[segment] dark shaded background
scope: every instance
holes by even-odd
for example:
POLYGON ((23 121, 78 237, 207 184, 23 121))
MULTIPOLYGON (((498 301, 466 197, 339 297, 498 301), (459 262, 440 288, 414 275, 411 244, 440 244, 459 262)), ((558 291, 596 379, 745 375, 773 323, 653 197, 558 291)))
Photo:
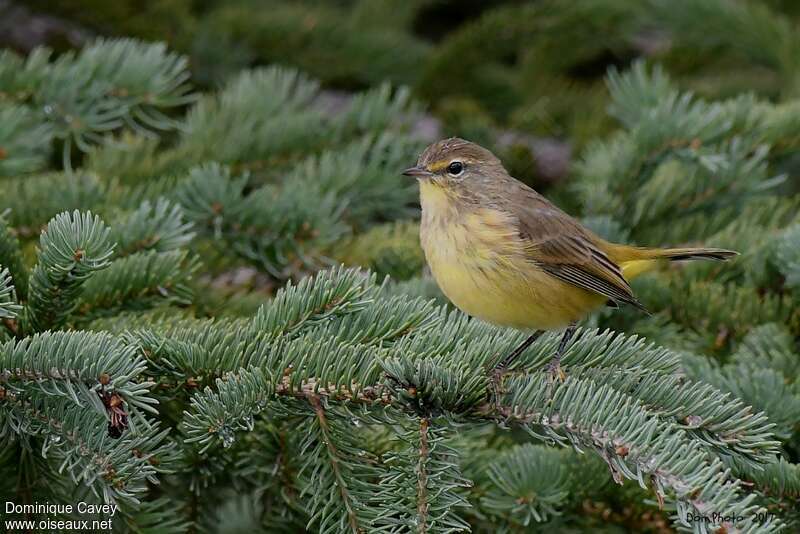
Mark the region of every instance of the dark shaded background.
MULTIPOLYGON (((759 38, 759 21, 682 19, 680 2, 615 0, 538 1, 418 0, 120 0, 113 2, 102 0, 0 0, 0 45, 25 53, 42 44, 61 52, 79 46, 98 35, 139 37, 149 40, 166 40, 172 48, 190 55, 195 83, 202 87, 216 86, 243 67, 276 63, 296 66, 321 80, 334 98, 387 81, 412 87, 416 97, 427 105, 431 115, 417 124, 425 138, 456 134, 489 145, 500 153, 515 175, 544 190, 566 177, 572 155, 581 150, 587 141, 608 133, 615 125, 605 112, 608 96, 602 80, 610 66, 624 68, 637 58, 646 57, 665 65, 672 76, 702 96, 721 97, 749 90, 777 100, 786 93, 786 66, 775 60, 780 51, 764 50, 758 39, 749 39, 736 24, 748 24, 748 32, 759 38)), ((766 18, 780 18, 789 23, 800 15, 800 4, 787 0, 762 1, 766 18)))

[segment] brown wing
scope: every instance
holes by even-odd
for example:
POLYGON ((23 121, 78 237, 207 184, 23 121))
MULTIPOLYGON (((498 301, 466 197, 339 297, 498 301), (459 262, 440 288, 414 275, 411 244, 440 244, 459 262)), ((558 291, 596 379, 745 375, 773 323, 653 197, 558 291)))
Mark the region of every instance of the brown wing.
POLYGON ((622 275, 620 267, 612 261, 600 247, 601 240, 569 216, 532 190, 526 188, 510 203, 519 222, 519 231, 521 238, 526 242, 529 258, 547 273, 563 281, 608 298, 613 305, 630 304, 646 312, 646 310, 633 294, 631 287, 622 275))

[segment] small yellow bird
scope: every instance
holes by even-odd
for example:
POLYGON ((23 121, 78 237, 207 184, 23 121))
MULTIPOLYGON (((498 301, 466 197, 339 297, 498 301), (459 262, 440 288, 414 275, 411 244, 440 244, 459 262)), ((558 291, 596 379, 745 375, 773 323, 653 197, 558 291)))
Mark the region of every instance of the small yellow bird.
POLYGON ((655 267, 660 261, 702 259, 725 260, 739 253, 713 248, 686 248, 652 249, 616 244, 603 240, 531 188, 510 176, 498 158, 485 148, 459 138, 450 138, 431 144, 420 156, 416 166, 402 172, 419 180, 422 211, 420 238, 427 262, 438 285, 452 303, 467 314, 497 325, 536 331, 501 363, 500 368, 505 368, 545 330, 567 328, 548 370, 562 377, 560 358, 580 319, 604 304, 616 307, 626 303, 646 312, 631 290, 628 280, 655 267))

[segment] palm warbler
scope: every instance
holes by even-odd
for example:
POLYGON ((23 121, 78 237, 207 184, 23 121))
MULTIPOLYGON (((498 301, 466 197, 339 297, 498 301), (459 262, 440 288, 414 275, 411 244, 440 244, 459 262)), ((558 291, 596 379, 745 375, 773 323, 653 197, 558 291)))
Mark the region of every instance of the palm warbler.
POLYGON ((431 144, 420 156, 416 166, 402 172, 419 180, 422 211, 420 236, 426 259, 439 287, 455 306, 470 315, 494 324, 535 331, 499 365, 504 368, 528 347, 544 330, 567 328, 548 370, 562 377, 560 358, 576 327, 576 322, 603 303, 615 307, 626 304, 647 312, 631 291, 629 280, 657 265, 659 261, 702 259, 724 260, 738 253, 732 251, 712 248, 643 248, 611 243, 600 238, 534 190, 510 176, 498 158, 485 148, 459 138, 451 138, 431 144))

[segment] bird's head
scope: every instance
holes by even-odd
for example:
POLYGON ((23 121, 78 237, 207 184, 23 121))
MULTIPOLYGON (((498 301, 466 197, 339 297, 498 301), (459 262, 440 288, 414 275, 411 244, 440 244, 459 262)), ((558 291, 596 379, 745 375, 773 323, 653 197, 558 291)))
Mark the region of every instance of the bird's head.
POLYGON ((458 193, 475 193, 492 189, 498 182, 506 179, 508 174, 499 159, 488 150, 474 143, 458 138, 448 138, 432 144, 424 150, 417 161, 417 165, 403 171, 404 175, 415 177, 421 182, 429 182, 450 191, 458 193))

